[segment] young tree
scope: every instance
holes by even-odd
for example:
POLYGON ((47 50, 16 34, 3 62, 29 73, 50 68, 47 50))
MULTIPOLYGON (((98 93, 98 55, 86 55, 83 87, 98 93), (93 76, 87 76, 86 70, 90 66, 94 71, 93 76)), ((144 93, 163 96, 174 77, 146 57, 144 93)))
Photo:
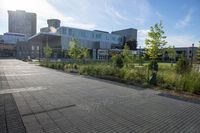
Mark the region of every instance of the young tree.
POLYGON ((45 48, 44 46, 44 50, 45 58, 50 58, 52 54, 52 48, 51 48, 48 46, 46 46, 45 48))
POLYGON ((86 48, 81 48, 81 56, 84 62, 85 62, 85 58, 86 60, 89 56, 89 50, 86 48))
POLYGON ((147 51, 147 53, 149 56, 152 62, 152 68, 151 66, 152 72, 152 77, 150 81, 150 83, 155 84, 157 83, 156 76, 157 78, 157 72, 155 68, 156 64, 157 64, 157 60, 160 54, 161 56, 162 52, 163 45, 164 47, 167 42, 165 41, 166 37, 167 36, 164 36, 165 31, 164 33, 162 22, 158 23, 160 24, 156 24, 152 27, 150 27, 150 32, 148 34, 149 38, 145 40, 146 47, 147 51))
POLYGON ((199 42, 198 46, 199 44, 198 49, 196 54, 196 58, 198 62, 199 64, 200 62, 200 40, 199 42))
POLYGON ((74 39, 73 40, 69 42, 69 45, 70 47, 68 51, 68 55, 73 59, 80 59, 81 57, 80 45, 78 40, 74 39))
POLYGON ((89 50, 86 48, 81 48, 79 41, 75 39, 74 38, 71 42, 70 40, 70 47, 67 53, 71 58, 79 60, 80 59, 85 59, 89 57, 89 50))
POLYGON ((171 66, 173 66, 173 61, 175 61, 176 55, 175 46, 172 47, 170 46, 166 49, 171 62, 171 66))
POLYGON ((124 46, 124 48, 122 52, 124 65, 126 66, 130 63, 133 62, 133 57, 131 53, 130 49, 126 43, 124 46))

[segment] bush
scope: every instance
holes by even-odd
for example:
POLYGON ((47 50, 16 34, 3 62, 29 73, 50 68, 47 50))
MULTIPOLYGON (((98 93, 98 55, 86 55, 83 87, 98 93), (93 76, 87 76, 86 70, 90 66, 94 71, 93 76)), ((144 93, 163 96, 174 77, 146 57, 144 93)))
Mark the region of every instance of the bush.
POLYGON ((123 58, 122 55, 118 54, 116 56, 115 54, 112 58, 113 65, 116 67, 121 68, 124 66, 123 58))
POLYGON ((199 80, 200 82, 200 77, 199 73, 195 72, 191 72, 189 73, 188 73, 184 75, 180 75, 178 81, 177 79, 176 88, 179 90, 186 91, 197 94, 200 94, 200 85, 199 80))
POLYGON ((191 71, 191 66, 189 60, 186 59, 186 57, 182 56, 181 57, 178 61, 176 65, 176 70, 177 74, 183 74, 187 73, 191 71))

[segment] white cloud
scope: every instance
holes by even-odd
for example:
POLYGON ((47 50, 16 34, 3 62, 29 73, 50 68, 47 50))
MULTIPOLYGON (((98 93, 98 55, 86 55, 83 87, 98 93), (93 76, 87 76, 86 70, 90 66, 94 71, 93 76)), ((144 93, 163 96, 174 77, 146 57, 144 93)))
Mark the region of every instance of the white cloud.
MULTIPOLYGON (((61 24, 67 26, 76 27, 86 29, 92 29, 96 27, 96 25, 91 23, 84 23, 73 18, 74 17, 67 16, 63 14, 60 12, 45 0, 1 0, 1 10, 3 10, 3 12, 7 12, 7 10, 18 10, 16 9, 24 10, 28 12, 33 12, 37 14, 38 26, 39 28, 47 26, 46 21, 48 19, 52 18, 56 18, 61 19, 61 24)), ((0 15, 0 18, 6 20, 7 20, 7 14, 5 19, 5 16, 0 15)))
POLYGON ((196 45, 198 41, 196 37, 191 35, 171 35, 166 37, 168 38, 166 39, 168 43, 168 45, 174 45, 178 47, 186 47, 191 46, 194 42, 196 45))
POLYGON ((148 37, 148 32, 151 30, 144 29, 140 29, 142 30, 138 30, 138 46, 145 47, 145 39, 149 38, 148 37))
POLYGON ((185 28, 187 25, 188 27, 188 25, 190 22, 192 18, 193 10, 192 8, 191 8, 186 15, 185 15, 183 19, 178 21, 175 26, 177 28, 185 28))
MULTIPOLYGON (((188 35, 167 35, 166 41, 168 42, 167 45, 173 45, 177 47, 186 47, 191 46, 194 42, 194 44, 198 44, 198 38, 197 40, 196 36, 188 35)), ((145 39, 149 38, 148 37, 148 32, 151 30, 144 29, 140 29, 142 30, 138 30, 138 46, 145 47, 145 39)))

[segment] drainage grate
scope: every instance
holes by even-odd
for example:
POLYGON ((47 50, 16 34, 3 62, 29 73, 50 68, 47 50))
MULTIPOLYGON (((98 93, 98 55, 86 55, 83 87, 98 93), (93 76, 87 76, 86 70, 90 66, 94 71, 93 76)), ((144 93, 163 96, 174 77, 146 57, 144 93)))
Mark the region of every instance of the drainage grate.
POLYGON ((58 110, 72 107, 77 106, 74 104, 69 105, 60 107, 47 110, 35 112, 32 113, 22 114, 22 117, 27 116, 39 114, 44 113, 51 112, 49 111, 54 111, 58 110))

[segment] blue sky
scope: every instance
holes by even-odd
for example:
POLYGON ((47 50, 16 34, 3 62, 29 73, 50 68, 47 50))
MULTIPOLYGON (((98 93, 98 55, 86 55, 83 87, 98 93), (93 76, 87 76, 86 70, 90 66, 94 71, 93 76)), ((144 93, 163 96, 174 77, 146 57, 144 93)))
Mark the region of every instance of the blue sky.
POLYGON ((38 23, 38 32, 41 27, 46 27, 46 19, 53 18, 57 18, 62 20, 61 25, 93 30, 95 29, 109 31, 109 32, 122 29, 129 28, 134 28, 138 29, 138 45, 143 47, 145 38, 147 38, 149 27, 162 20, 167 37, 168 45, 185 46, 189 46, 193 43, 197 44, 200 39, 200 0, 0 0, 0 35, 7 31, 7 20, 8 22, 7 14, 7 10, 14 10, 19 9, 37 13, 38 23))

